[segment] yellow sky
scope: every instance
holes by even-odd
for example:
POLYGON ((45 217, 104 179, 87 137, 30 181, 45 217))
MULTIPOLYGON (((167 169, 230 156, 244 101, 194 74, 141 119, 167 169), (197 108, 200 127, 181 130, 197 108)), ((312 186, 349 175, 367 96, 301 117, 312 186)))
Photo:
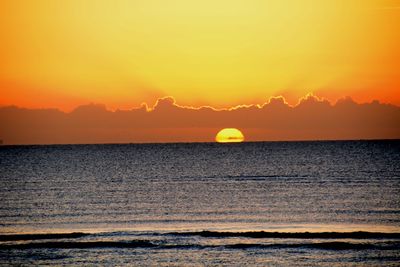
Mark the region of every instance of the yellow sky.
POLYGON ((294 104, 298 98, 310 92, 333 100, 345 96, 351 96, 358 101, 368 101, 375 99, 400 105, 400 1, 368 0, 313 0, 209 0, 195 1, 189 0, 93 1, 73 0, 65 1, 49 0, 21 1, 0 1, 0 90, 1 96, 0 105, 14 104, 26 107, 56 107, 66 110, 88 102, 104 103, 111 108, 128 108, 137 106, 142 102, 154 103, 159 96, 172 95, 180 104, 197 106, 205 104, 220 107, 250 103, 264 103, 270 96, 283 95, 294 104))

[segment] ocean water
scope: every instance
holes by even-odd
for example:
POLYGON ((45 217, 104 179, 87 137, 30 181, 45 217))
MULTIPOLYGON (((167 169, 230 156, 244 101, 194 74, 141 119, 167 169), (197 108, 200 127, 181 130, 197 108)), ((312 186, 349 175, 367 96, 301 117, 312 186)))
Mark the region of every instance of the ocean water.
POLYGON ((400 141, 329 141, 323 142, 256 142, 229 144, 206 143, 30 146, 0 146, 0 265, 104 265, 177 266, 367 266, 400 266, 400 141))

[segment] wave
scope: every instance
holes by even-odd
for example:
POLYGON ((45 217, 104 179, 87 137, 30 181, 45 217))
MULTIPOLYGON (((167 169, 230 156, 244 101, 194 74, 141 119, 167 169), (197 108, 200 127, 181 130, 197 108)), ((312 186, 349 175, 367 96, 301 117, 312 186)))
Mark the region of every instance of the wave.
POLYGON ((79 238, 90 235, 91 234, 79 232, 74 232, 72 233, 59 233, 39 234, 14 234, 0 235, 0 241, 16 241, 31 240, 52 239, 73 238, 79 238))
POLYGON ((363 243, 341 242, 321 242, 319 243, 301 243, 279 244, 239 244, 225 245, 226 248, 237 249, 249 249, 253 248, 264 249, 280 249, 285 248, 289 249, 291 248, 296 249, 294 248, 303 249, 313 249, 336 250, 356 250, 375 249, 394 250, 398 250, 400 247, 400 242, 392 242, 370 243, 363 243))
POLYGON ((186 236, 217 237, 215 238, 236 237, 259 238, 279 238, 290 239, 288 238, 299 239, 400 239, 400 233, 371 232, 362 231, 352 232, 268 232, 262 231, 240 232, 229 232, 207 231, 200 231, 198 232, 172 232, 168 233, 169 235, 186 236))
POLYGON ((81 232, 65 233, 49 233, 27 234, 8 234, 0 235, 0 241, 24 241, 35 240, 58 239, 71 239, 80 238, 88 236, 115 236, 124 235, 143 236, 141 235, 161 236, 165 235, 170 236, 199 236, 209 238, 226 238, 233 237, 256 238, 297 239, 400 239, 400 233, 376 232, 356 231, 358 232, 272 232, 260 231, 238 232, 203 231, 196 231, 194 232, 167 232, 169 233, 152 232, 146 233, 142 232, 138 233, 134 232, 123 232, 85 233, 81 232))
POLYGON ((157 243, 144 240, 135 240, 133 241, 99 241, 77 242, 62 242, 58 241, 54 242, 42 242, 38 243, 33 242, 21 244, 13 244, 9 245, 3 244, 0 245, 0 250, 8 250, 17 249, 21 250, 26 249, 88 249, 111 248, 141 248, 164 249, 215 249, 219 248, 228 249, 237 249, 241 250, 246 249, 312 249, 335 250, 369 250, 373 249, 386 250, 400 250, 400 242, 394 241, 389 242, 367 243, 337 242, 298 243, 277 243, 271 244, 245 243, 214 245, 186 244, 168 244, 164 243, 158 244, 157 243))
POLYGON ((77 242, 63 242, 59 241, 51 242, 45 242, 35 243, 35 242, 20 244, 0 245, 0 249, 38 249, 36 248, 45 249, 50 249, 54 248, 63 249, 74 249, 97 248, 139 248, 144 247, 142 248, 156 247, 157 245, 148 241, 137 240, 137 241, 124 242, 122 241, 99 241, 77 242))

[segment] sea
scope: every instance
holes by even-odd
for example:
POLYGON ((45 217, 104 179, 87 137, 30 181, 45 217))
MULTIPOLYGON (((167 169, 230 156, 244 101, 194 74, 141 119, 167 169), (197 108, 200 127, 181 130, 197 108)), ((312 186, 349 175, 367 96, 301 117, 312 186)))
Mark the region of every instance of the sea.
POLYGON ((220 144, 216 143, 61 145, 0 146, 0 266, 69 266, 73 265, 94 266, 400 266, 400 140, 356 141, 249 142, 220 144))

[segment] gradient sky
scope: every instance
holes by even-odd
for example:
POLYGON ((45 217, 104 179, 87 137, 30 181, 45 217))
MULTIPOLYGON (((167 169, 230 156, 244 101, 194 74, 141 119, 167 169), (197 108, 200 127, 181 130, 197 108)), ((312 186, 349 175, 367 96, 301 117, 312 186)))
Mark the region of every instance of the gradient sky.
POLYGON ((300 97, 310 92, 333 101, 345 96, 350 96, 358 102, 368 102, 374 99, 400 106, 400 1, 374 0, 313 0, 205 0, 199 1, 181 0, 101 1, 13 0, 0 2, 0 106, 11 105, 32 108, 45 108, 54 107, 68 112, 79 105, 92 102, 101 103, 112 109, 127 109, 138 106, 143 102, 153 105, 157 98, 171 94, 180 105, 227 107, 239 104, 263 103, 271 96, 283 95, 289 103, 295 104, 300 97))

